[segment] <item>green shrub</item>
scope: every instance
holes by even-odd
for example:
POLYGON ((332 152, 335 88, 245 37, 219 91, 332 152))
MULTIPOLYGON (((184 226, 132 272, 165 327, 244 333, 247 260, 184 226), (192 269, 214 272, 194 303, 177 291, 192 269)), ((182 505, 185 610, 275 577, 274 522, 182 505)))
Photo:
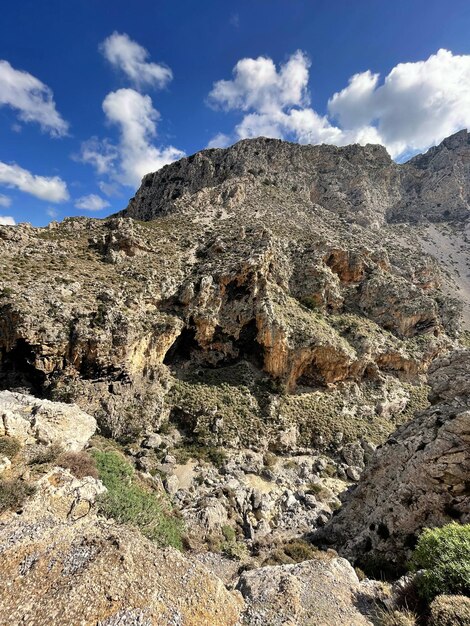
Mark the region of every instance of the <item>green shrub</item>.
POLYGON ((298 563, 306 560, 310 560, 318 556, 318 548, 312 544, 304 540, 300 539, 295 539, 287 543, 283 548, 284 553, 289 557, 296 563, 298 563))
POLYGON ((454 523, 439 528, 431 529, 425 529, 419 538, 410 563, 413 570, 424 569, 425 571, 419 577, 417 581, 419 593, 427 600, 431 600, 436 596, 442 594, 461 594, 466 595, 470 594, 470 524, 462 525, 454 523))
POLYGON ((11 460, 16 456, 21 448, 21 444, 15 437, 7 436, 2 436, 0 439, 0 457, 6 457, 11 460))
POLYGON ((227 456, 224 450, 215 446, 208 446, 197 443, 190 443, 184 442, 173 449, 173 452, 178 464, 186 464, 191 459, 196 459, 211 463, 216 467, 219 468, 223 467, 227 460, 227 456))
POLYGON ((183 546, 183 526, 181 521, 172 515, 166 502, 155 493, 138 484, 132 467, 119 452, 94 450, 92 454, 95 460, 99 476, 108 491, 99 499, 99 508, 101 513, 107 517, 112 518, 118 523, 135 525, 147 537, 162 546, 172 546, 181 550, 183 546))
POLYGON ((464 596, 454 595, 441 595, 434 599, 430 606, 430 618, 429 622, 430 626, 470 626, 470 598, 464 596))
POLYGON ((228 525, 223 525, 221 529, 224 537, 226 541, 231 542, 236 540, 236 532, 234 528, 228 525))
POLYGON ((8 510, 16 511, 16 510, 20 509, 26 499, 35 493, 35 487, 26 482, 19 479, 13 479, 11 480, 0 480, 0 514, 8 510))

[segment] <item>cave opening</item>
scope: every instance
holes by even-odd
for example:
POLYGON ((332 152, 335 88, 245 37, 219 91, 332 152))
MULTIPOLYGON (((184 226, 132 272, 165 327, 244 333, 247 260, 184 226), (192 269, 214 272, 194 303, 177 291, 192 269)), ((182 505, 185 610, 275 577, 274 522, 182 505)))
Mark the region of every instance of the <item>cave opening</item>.
POLYGON ((195 330, 192 328, 185 327, 169 349, 165 355, 163 362, 166 365, 177 365, 186 361, 189 361, 193 352, 199 348, 198 344, 195 338, 195 330))
POLYGON ((35 353, 33 347, 24 338, 19 338, 12 349, 8 351, 2 348, 0 355, 0 387, 3 389, 8 389, 12 390, 19 389, 27 390, 34 395, 39 396, 43 395, 45 383, 47 378, 45 373, 35 367, 35 353))

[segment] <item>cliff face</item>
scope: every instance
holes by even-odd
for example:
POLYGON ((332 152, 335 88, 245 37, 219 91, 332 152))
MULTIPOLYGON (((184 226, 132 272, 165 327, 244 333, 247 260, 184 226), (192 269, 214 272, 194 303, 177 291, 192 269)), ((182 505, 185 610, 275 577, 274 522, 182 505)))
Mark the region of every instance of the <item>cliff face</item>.
POLYGON ((226 199, 241 200, 242 192, 238 197, 232 185, 237 181, 247 188, 261 184, 274 186, 327 209, 350 222, 370 227, 377 227, 388 222, 419 222, 425 220, 436 222, 467 219, 469 212, 470 136, 465 129, 444 140, 440 145, 402 164, 395 164, 383 147, 374 145, 345 147, 301 145, 265 138, 241 141, 229 149, 206 150, 144 177, 141 187, 123 214, 137 219, 150 220, 165 214, 184 211, 195 195, 205 189, 215 189, 226 183, 230 183, 224 189, 226 199))
POLYGON ((427 527, 441 526, 452 521, 470 522, 470 496, 468 486, 468 478, 470 471, 470 456, 468 452, 470 441, 470 350, 461 350, 438 360, 430 368, 429 378, 431 407, 397 430, 376 452, 356 489, 337 517, 333 518, 326 533, 343 554, 363 564, 378 562, 401 568, 406 562, 420 532, 427 527))
MULTIPOLYGON (((154 430, 181 411, 168 392, 174 387, 174 376, 190 385, 201 383, 216 368, 222 382, 229 382, 235 365, 247 368, 253 417, 261 426, 253 444, 273 439, 262 423, 281 423, 285 417, 272 405, 276 387, 310 396, 340 389, 359 417, 372 411, 377 389, 405 383, 421 384, 430 361, 452 344, 458 328, 458 304, 442 291, 450 284, 431 257, 422 254, 411 226, 398 230, 386 221, 425 190, 424 179, 430 175, 436 183, 437 162, 459 183, 467 153, 468 137, 464 132, 428 154, 402 166, 392 162, 382 147, 301 146, 267 139, 246 140, 228 149, 204 151, 147 176, 122 216, 104 220, 68 219, 43 229, 1 227, 0 322, 0 378, 3 388, 24 388, 59 399, 75 400, 96 416, 104 433, 121 436, 154 430), (261 383, 274 386, 268 398, 258 392, 261 383)), ((441 197, 449 192, 447 186, 434 198, 444 211, 435 219, 462 217, 462 196, 441 197)), ((301 426, 303 443, 309 446, 318 434, 315 424, 301 426)), ((219 429, 219 443, 231 445, 230 424, 219 429)), ((202 433, 208 419, 192 416, 192 428, 202 433)), ((428 207, 432 185, 425 194, 428 207)), ((404 392, 401 410, 410 395, 404 392)))

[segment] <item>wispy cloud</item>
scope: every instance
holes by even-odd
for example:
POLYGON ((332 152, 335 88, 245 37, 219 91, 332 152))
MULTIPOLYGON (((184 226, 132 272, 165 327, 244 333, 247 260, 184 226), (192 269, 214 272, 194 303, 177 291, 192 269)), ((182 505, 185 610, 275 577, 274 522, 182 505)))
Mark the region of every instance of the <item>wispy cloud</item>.
POLYGON ((135 87, 139 88, 145 85, 154 86, 160 88, 164 87, 171 81, 173 76, 170 68, 163 64, 148 61, 149 53, 145 48, 133 40, 125 33, 114 32, 113 34, 104 40, 100 47, 101 52, 110 63, 116 68, 123 72, 135 87))
POLYGON ((54 136, 63 136, 67 134, 68 124, 57 111, 52 92, 50 88, 28 72, 15 69, 7 60, 0 60, 0 105, 9 106, 18 112, 18 118, 24 122, 37 122, 43 130, 54 136))
POLYGON ((99 211, 110 206, 110 203, 106 200, 95 194, 89 194, 81 197, 75 201, 75 207, 83 210, 92 211, 99 211))
POLYGON ((5 195, 1 194, 0 195, 0 206, 3 207, 9 207, 11 204, 11 198, 5 195))

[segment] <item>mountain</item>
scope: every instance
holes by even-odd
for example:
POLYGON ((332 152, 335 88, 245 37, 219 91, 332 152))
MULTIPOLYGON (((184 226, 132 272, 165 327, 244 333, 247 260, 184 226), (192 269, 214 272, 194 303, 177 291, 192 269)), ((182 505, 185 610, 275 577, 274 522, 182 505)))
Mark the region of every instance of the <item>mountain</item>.
MULTIPOLYGON (((245 140, 227 149, 205 150, 145 176, 139 190, 122 212, 106 219, 69 218, 44 228, 0 226, 0 388, 17 398, 4 412, 4 438, 14 436, 7 426, 15 410, 32 416, 29 439, 20 437, 19 457, 0 465, 9 481, 50 480, 55 456, 31 471, 31 446, 46 446, 34 429, 37 407, 30 395, 63 411, 63 401, 96 419, 98 433, 86 445, 96 456, 114 449, 137 475, 146 491, 168 494, 173 512, 184 521, 187 547, 198 553, 209 548, 209 555, 197 557, 229 586, 239 586, 253 624, 280 618, 275 592, 267 609, 263 602, 264 570, 239 578, 238 567, 211 553, 222 550, 254 567, 273 566, 272 578, 282 587, 290 576, 316 578, 316 566, 289 570, 296 561, 312 557, 312 546, 299 539, 319 530, 353 561, 361 547, 344 534, 341 520, 361 538, 369 515, 379 528, 381 512, 374 489, 393 498, 399 477, 379 468, 393 466, 390 434, 407 450, 408 437, 425 437, 431 427, 428 370, 468 342, 470 326, 470 279, 468 253, 470 138, 464 130, 405 164, 396 164, 381 146, 305 146, 264 138, 245 140), (364 474, 356 493, 368 503, 362 514, 358 511, 353 488, 364 474)), ((325 567, 343 571, 345 597, 360 591, 374 604, 379 588, 363 588, 341 559, 325 567)), ((379 543, 376 551, 399 554, 402 539, 419 531, 420 525, 407 520, 408 530, 397 527, 385 548, 379 543)), ((315 620, 315 606, 299 591, 297 614, 315 620)), ((91 527, 101 543, 103 528, 98 529, 93 495, 91 527)), ((439 524, 452 517, 453 505, 440 509, 439 524)), ((64 519, 52 523, 62 538, 64 519)), ((350 623, 368 623, 353 611, 350 623)), ((242 609, 230 598, 233 614, 242 609)), ((67 531, 67 542, 80 541, 67 531)))

